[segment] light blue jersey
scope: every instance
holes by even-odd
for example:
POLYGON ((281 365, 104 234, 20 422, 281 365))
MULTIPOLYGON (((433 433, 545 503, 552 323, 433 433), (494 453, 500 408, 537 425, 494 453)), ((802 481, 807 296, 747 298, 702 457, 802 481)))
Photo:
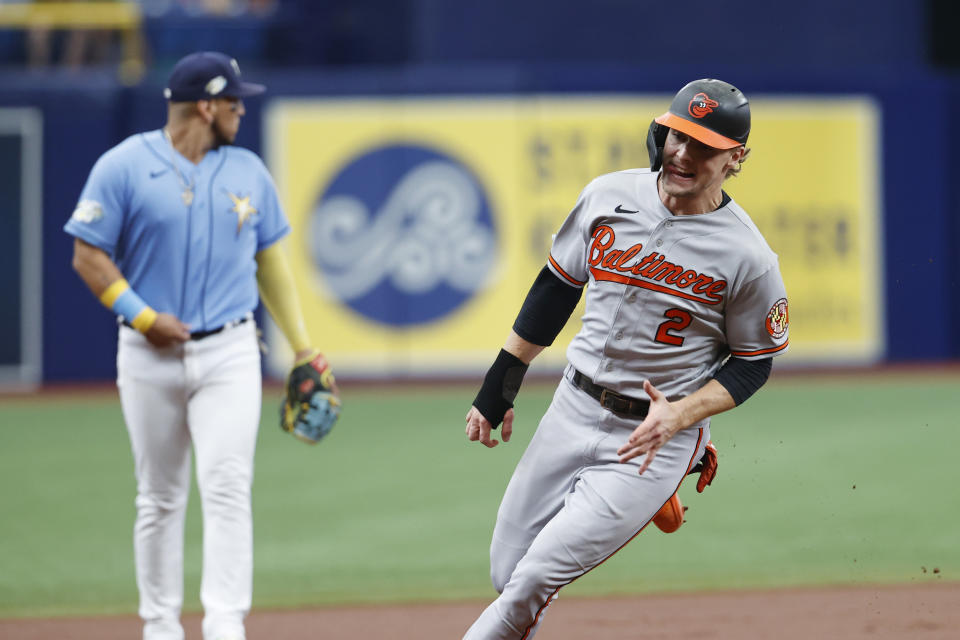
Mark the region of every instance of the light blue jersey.
POLYGON ((209 151, 196 166, 172 148, 160 129, 132 136, 102 155, 92 169, 74 213, 64 227, 65 231, 108 253, 132 287, 156 311, 174 314, 194 332, 215 329, 252 311, 258 304, 255 254, 279 240, 290 231, 272 179, 258 155, 233 145, 209 151), (191 185, 189 198, 182 197, 191 185))

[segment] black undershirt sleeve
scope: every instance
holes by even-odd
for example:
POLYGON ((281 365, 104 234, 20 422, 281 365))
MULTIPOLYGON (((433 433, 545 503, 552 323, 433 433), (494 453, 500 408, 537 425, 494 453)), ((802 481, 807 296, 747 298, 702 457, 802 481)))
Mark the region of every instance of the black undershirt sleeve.
POLYGON ((713 377, 728 391, 734 400, 736 405, 740 405, 758 390, 768 380, 772 367, 772 358, 767 358, 756 360, 747 360, 731 356, 721 367, 713 377))
POLYGON ((582 293, 582 288, 569 285, 556 276, 548 267, 544 266, 530 289, 513 326, 514 333, 535 345, 544 346, 551 345, 566 323, 578 303, 582 293))

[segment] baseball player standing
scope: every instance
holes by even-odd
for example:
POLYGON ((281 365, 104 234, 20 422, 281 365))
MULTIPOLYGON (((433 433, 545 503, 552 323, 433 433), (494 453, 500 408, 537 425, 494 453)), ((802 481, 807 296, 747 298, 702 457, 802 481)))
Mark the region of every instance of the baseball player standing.
MULTIPOLYGON (((514 417, 513 402, 530 361, 557 337, 588 283, 582 327, 567 349, 568 365, 553 399, 508 485, 499 510, 491 545, 491 578, 499 595, 464 635, 469 639, 528 639, 535 633, 546 607, 561 588, 603 562, 637 535, 661 510, 669 507, 682 481, 708 450, 710 417, 742 403, 768 379, 773 357, 786 351, 788 342, 787 299, 776 257, 744 210, 721 189, 725 178, 738 173, 750 150, 745 147, 750 128, 749 102, 736 87, 715 79, 691 81, 676 95, 668 111, 651 123, 648 141, 652 168, 621 171, 598 177, 586 187, 554 239, 548 262, 534 283, 505 342, 466 417, 467 438, 494 448, 491 431, 503 422, 502 440, 510 440, 514 417)), ((711 480, 714 466, 705 461, 699 489, 711 480)))
POLYGON ((91 171, 77 207, 64 229, 75 238, 73 266, 87 286, 120 320, 117 361, 119 394, 134 457, 137 488, 134 540, 136 571, 144 640, 183 640, 181 623, 184 521, 190 482, 191 445, 194 452, 204 527, 201 599, 205 614, 202 626, 205 640, 242 640, 252 594, 251 484, 262 394, 260 352, 253 317, 259 294, 296 353, 298 371, 311 370, 327 389, 299 416, 287 406, 281 423, 305 440, 316 441, 328 432, 340 409, 331 373, 321 355, 310 346, 286 257, 278 241, 290 231, 272 180, 260 159, 250 151, 232 146, 245 110, 242 98, 264 92, 264 86, 243 82, 236 61, 221 53, 201 52, 186 56, 173 68, 166 91, 168 118, 165 128, 132 136, 102 155, 91 171))

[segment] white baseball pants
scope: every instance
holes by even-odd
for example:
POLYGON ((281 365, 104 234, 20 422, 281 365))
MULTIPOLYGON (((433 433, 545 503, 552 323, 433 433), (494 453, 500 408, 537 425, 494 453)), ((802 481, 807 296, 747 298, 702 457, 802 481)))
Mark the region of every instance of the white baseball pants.
POLYGON ((641 531, 677 489, 690 466, 702 455, 709 436, 709 419, 679 432, 660 449, 644 475, 637 474, 643 455, 622 465, 616 452, 642 419, 620 416, 602 408, 596 400, 567 380, 573 369, 569 368, 511 479, 501 503, 491 545, 491 579, 500 595, 479 617, 464 636, 465 640, 528 640, 534 636, 549 602, 556 597, 559 589, 605 561, 641 531))
POLYGON ((254 322, 250 321, 210 336, 165 349, 156 349, 140 333, 121 325, 118 346, 118 388, 133 453, 137 486, 134 550, 144 640, 183 640, 184 632, 179 620, 183 599, 183 553, 185 516, 191 476, 191 444, 196 457, 196 469, 203 516, 203 556, 201 600, 204 609, 203 632, 205 640, 244 639, 244 620, 252 601, 252 538, 251 493, 255 445, 260 420, 262 388, 259 351, 254 322))

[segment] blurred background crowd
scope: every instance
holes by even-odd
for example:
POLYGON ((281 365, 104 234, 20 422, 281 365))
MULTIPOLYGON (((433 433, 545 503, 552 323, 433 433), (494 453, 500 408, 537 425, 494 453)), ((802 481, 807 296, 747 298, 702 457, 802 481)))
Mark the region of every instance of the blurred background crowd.
POLYGON ((36 70, 53 67, 81 68, 136 63, 123 77, 129 82, 136 81, 145 66, 169 66, 187 50, 199 49, 228 50, 240 59, 265 64, 319 65, 403 61, 403 54, 397 43, 406 36, 404 20, 412 3, 333 0, 140 0, 133 2, 106 0, 87 2, 80 0, 9 2, 5 0, 0 6, 0 59, 6 67, 24 66, 36 70))
MULTIPOLYGON (((268 125, 270 108, 289 100, 312 100, 321 131, 289 166, 311 167, 301 182, 305 202, 314 198, 370 139, 353 125, 333 125, 321 105, 361 99, 379 114, 369 126, 387 137, 443 149, 480 174, 504 221, 529 223, 533 234, 554 226, 591 174, 646 162, 643 141, 651 113, 632 112, 608 126, 595 105, 585 107, 577 118, 551 125, 547 119, 568 96, 625 96, 659 105, 687 81, 700 77, 722 77, 772 107, 793 99, 796 110, 785 119, 766 109, 770 121, 750 137, 763 150, 738 184, 753 200, 748 207, 795 276, 788 284, 798 347, 817 345, 804 364, 960 360, 960 337, 951 321, 960 315, 960 211, 953 180, 960 167, 955 151, 960 131, 954 108, 960 101, 960 48, 955 45, 960 16, 957 0, 809 0, 802 4, 749 0, 588 0, 180 0, 0 1, 0 188, 8 206, 0 218, 0 294, 21 303, 0 308, 0 377, 37 382, 111 378, 116 328, 69 270, 69 239, 61 231, 96 157, 131 134, 157 127, 165 115, 162 90, 174 62, 194 50, 219 50, 236 57, 248 79, 269 85, 265 99, 249 101, 238 143, 266 157, 285 157, 300 134, 292 134, 282 150, 268 125), (510 150, 477 131, 481 119, 457 110, 463 97, 507 103, 510 150), (429 113, 398 106, 397 98, 436 99, 456 112, 462 123, 440 131, 429 113), (859 331, 862 340, 850 352, 836 349, 835 336, 859 331), (818 119, 813 135, 794 136, 809 115, 818 119), (422 117, 428 126, 412 134, 412 117, 422 117), (842 101, 856 101, 858 116, 850 116, 842 101), (524 109, 539 96, 550 96, 534 111, 524 109), (336 149, 329 143, 334 129, 344 139, 336 149), (336 155, 318 167, 320 150, 336 155), (611 159, 610 167, 589 164, 600 157, 611 159), (76 340, 75 326, 83 326, 85 340, 76 340)), ((408 340, 407 329, 372 320, 366 330, 401 345, 398 369, 423 341, 408 340)), ((450 313, 450 345, 464 344, 456 335, 456 313, 450 313)), ((357 316, 344 305, 343 325, 352 329, 357 316)), ((499 344, 502 330, 492 326, 483 339, 499 344)), ((423 335, 436 336, 438 325, 426 323, 423 335)), ((316 323, 329 327, 329 312, 316 323)), ((290 216, 308 214, 292 206, 290 216)))
POLYGON ((148 65, 168 65, 189 49, 229 50, 239 58, 258 63, 300 66, 437 62, 456 60, 534 60, 544 62, 599 60, 668 64, 703 59, 704 47, 725 62, 816 67, 857 64, 902 66, 916 64, 947 68, 960 65, 960 52, 953 42, 960 11, 952 0, 886 0, 871 3, 814 1, 804 8, 772 6, 752 0, 731 0, 721 3, 696 1, 673 7, 645 0, 515 0, 457 0, 207 0, 0 0, 0 63, 5 67, 97 66, 121 63, 132 45, 140 48, 134 55, 148 65), (130 44, 129 31, 138 42, 130 44))

